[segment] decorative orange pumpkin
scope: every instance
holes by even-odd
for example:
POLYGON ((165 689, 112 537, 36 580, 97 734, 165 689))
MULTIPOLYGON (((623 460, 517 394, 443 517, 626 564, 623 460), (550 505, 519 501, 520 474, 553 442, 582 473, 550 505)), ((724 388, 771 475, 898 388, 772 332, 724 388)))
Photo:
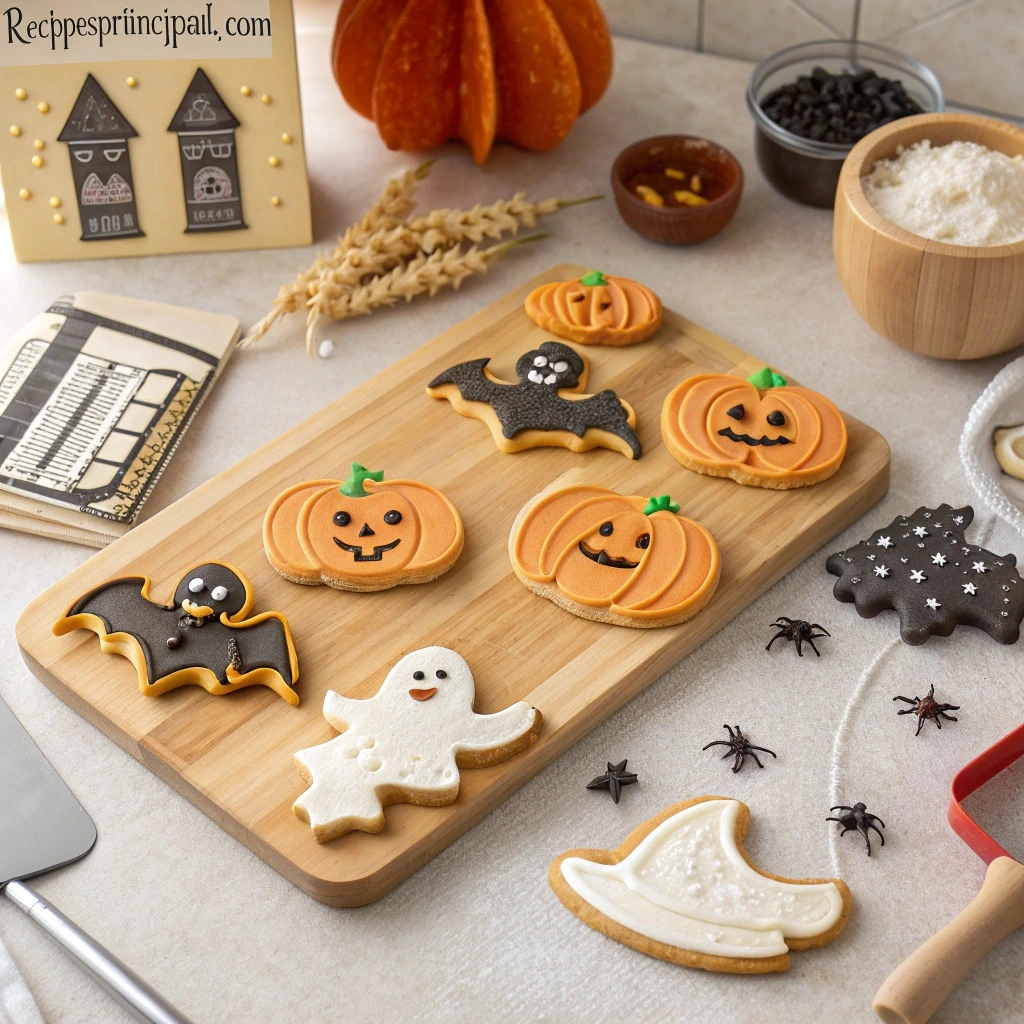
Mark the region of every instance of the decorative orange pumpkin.
POLYGON ((509 551, 513 569, 526 586, 572 613, 585 618, 637 627, 667 626, 687 620, 698 613, 712 597, 720 577, 720 555, 712 534, 700 524, 677 514, 680 508, 666 495, 653 498, 626 496, 596 486, 571 486, 536 497, 519 513, 510 537, 509 551))
POLYGON ((385 144, 391 149, 420 150, 436 147, 450 138, 461 138, 470 146, 475 163, 482 164, 497 137, 531 150, 550 150, 564 138, 579 115, 600 99, 610 79, 613 59, 610 32, 596 0, 344 0, 338 16, 332 48, 333 71, 344 98, 356 111, 375 122, 385 144))
POLYGON ((430 485, 412 480, 394 480, 383 483, 383 472, 371 472, 353 462, 351 476, 345 482, 319 480, 297 484, 280 494, 271 505, 264 520, 264 548, 274 569, 293 582, 315 585, 321 583, 343 590, 376 591, 403 584, 430 582, 448 570, 458 558, 464 545, 464 530, 458 511, 446 496, 430 485))
POLYGON ((689 469, 711 476, 729 477, 742 484, 775 489, 787 489, 817 484, 838 472, 847 451, 848 435, 844 417, 832 402, 814 390, 788 385, 785 379, 767 367, 743 381, 726 374, 697 375, 684 381, 669 393, 662 408, 661 431, 667 448, 676 460, 689 469))
POLYGON ((526 299, 525 308, 531 319, 541 327, 560 337, 582 344, 624 346, 643 341, 657 331, 662 321, 662 308, 660 300, 649 288, 629 279, 605 275, 599 271, 591 270, 580 279, 544 284, 533 290, 526 299))

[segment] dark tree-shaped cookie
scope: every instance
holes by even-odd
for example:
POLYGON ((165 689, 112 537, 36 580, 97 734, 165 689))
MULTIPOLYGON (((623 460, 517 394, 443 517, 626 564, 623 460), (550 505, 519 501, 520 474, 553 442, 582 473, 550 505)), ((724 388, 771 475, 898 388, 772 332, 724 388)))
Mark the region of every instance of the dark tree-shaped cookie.
POLYGON ((964 541, 964 532, 973 520, 974 510, 968 506, 956 509, 944 503, 935 509, 921 507, 910 516, 897 517, 888 527, 875 531, 868 539, 844 551, 834 553, 827 559, 826 570, 838 577, 833 594, 841 601, 854 602, 861 617, 872 617, 884 609, 894 609, 899 613, 902 639, 908 644, 920 645, 932 635, 949 636, 959 623, 981 628, 1002 644, 1017 642, 1024 611, 1024 589, 1014 555, 997 555, 964 541))

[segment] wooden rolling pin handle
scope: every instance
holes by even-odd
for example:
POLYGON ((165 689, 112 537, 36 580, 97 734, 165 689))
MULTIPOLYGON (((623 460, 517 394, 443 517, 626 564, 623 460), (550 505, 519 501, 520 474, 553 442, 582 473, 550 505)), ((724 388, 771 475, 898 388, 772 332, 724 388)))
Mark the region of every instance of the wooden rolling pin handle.
POLYGON ((998 943, 1024 924, 1024 865, 1008 857, 998 857, 989 865, 982 888, 972 902, 949 924, 920 947, 891 974, 879 989, 872 1004, 875 1012, 887 1024, 925 1024, 973 966, 998 943))

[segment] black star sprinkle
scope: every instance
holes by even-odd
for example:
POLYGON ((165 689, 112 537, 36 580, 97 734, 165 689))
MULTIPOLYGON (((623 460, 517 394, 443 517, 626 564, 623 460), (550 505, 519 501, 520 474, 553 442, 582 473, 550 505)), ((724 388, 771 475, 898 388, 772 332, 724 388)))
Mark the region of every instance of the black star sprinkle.
POLYGON ((637 775, 626 771, 627 760, 625 759, 618 764, 606 763, 607 769, 606 773, 592 780, 585 788, 592 789, 608 789, 615 803, 619 802, 622 787, 637 782, 637 775))

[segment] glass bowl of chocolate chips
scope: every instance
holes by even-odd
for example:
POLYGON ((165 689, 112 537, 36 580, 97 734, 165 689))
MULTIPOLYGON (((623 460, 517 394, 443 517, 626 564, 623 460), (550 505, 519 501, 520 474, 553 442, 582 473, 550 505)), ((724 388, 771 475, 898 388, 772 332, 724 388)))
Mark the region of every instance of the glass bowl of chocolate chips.
POLYGON ((880 126, 909 115, 944 110, 943 92, 936 76, 920 62, 887 47, 857 41, 827 40, 804 43, 784 49, 762 61, 753 71, 747 87, 747 104, 755 123, 755 149, 759 167, 770 183, 783 194, 803 204, 832 208, 842 163, 857 141, 880 126))

